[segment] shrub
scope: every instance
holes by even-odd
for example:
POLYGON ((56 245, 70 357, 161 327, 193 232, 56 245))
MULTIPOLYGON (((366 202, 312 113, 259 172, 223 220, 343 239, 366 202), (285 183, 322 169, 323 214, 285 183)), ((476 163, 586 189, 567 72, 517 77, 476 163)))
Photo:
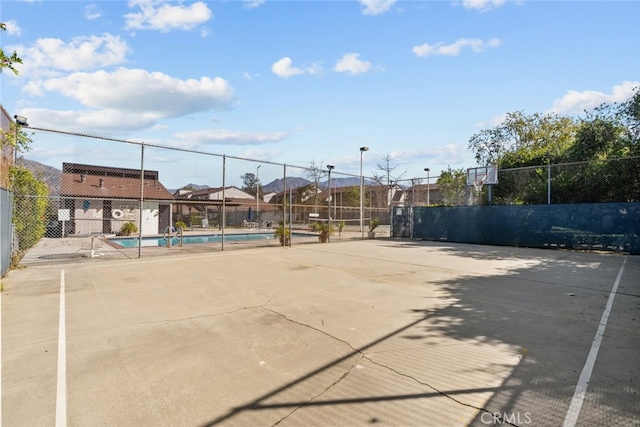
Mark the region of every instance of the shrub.
POLYGON ((288 246, 290 238, 291 238, 291 230, 282 223, 282 220, 279 225, 274 232, 274 236, 278 238, 280 242, 281 246, 288 246))
POLYGON ((20 250, 25 250, 32 247, 44 236, 46 231, 48 199, 49 190, 45 182, 37 178, 27 169, 23 167, 10 167, 10 173, 14 195, 13 216, 13 222, 18 240, 20 250))
POLYGON ((328 223, 323 223, 315 222, 311 224, 312 231, 319 233, 319 238, 320 242, 326 243, 330 235, 333 234, 334 230, 333 226, 328 223))
POLYGON ((130 236, 130 235, 138 232, 138 228, 135 223, 130 222, 124 223, 117 235, 122 236, 130 236))

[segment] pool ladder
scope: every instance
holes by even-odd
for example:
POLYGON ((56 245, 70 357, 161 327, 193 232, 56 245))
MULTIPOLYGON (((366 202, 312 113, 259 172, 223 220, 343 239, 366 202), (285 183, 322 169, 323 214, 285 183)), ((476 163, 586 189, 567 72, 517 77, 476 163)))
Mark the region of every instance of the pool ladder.
MULTIPOLYGON (((166 241, 166 245, 167 247, 171 247, 172 241, 172 232, 173 228, 169 226, 167 226, 163 234, 163 239, 167 240, 166 241)), ((179 228, 175 231, 175 235, 178 239, 179 245, 181 248, 183 245, 183 228, 181 227, 177 227, 179 228)))

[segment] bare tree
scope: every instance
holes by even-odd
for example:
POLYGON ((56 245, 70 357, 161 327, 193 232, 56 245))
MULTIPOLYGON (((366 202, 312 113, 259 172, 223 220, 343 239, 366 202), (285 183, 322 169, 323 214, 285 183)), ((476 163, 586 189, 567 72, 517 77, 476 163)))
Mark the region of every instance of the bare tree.
POLYGON ((310 167, 306 169, 305 173, 305 177, 314 183, 315 188, 314 201, 314 205, 318 206, 317 199, 318 194, 320 187, 320 182, 327 172, 322 168, 322 161, 318 164, 314 159, 310 163, 310 167))
POLYGON ((385 174, 382 176, 374 175, 374 180, 378 180, 382 185, 382 178, 386 175, 386 185, 390 185, 394 182, 400 181, 406 174, 406 169, 398 175, 391 175, 399 165, 391 165, 392 158, 390 154, 386 154, 382 159, 382 162, 376 164, 379 171, 381 171, 385 174))
POLYGON ((376 165, 381 174, 375 173, 372 179, 378 187, 376 193, 376 199, 377 197, 379 207, 385 207, 390 204, 393 191, 394 188, 399 185, 399 181, 406 175, 406 169, 401 173, 397 175, 393 172, 397 169, 398 165, 392 165, 392 158, 390 154, 386 154, 382 159, 382 162, 377 163, 376 165))

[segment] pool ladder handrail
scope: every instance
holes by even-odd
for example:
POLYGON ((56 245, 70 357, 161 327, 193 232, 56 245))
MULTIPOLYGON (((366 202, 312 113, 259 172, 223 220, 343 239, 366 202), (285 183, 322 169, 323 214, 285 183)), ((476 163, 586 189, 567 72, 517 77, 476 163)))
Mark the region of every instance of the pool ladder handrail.
MULTIPOLYGON (((163 239, 165 239, 167 243, 166 244, 167 247, 171 247, 172 237, 171 233, 175 229, 171 228, 173 227, 167 226, 163 234, 163 239)), ((183 231, 184 231, 182 227, 178 227, 178 229, 174 232, 176 232, 175 236, 179 239, 179 246, 182 247, 183 245, 183 231)))

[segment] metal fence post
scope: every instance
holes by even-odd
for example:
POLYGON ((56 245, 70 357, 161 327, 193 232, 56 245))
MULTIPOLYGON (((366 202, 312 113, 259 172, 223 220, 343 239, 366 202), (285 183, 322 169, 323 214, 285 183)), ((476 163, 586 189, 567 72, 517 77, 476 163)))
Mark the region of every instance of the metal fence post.
POLYGON ((141 258, 142 238, 142 221, 144 201, 144 149, 145 147, 143 142, 141 145, 141 171, 140 194, 139 214, 138 227, 138 258, 141 258))
POLYGON ((222 180, 222 209, 221 220, 222 224, 221 233, 221 250, 224 251, 225 232, 226 222, 226 198, 225 194, 226 182, 226 157, 227 156, 223 155, 222 180))
POLYGON ((548 169, 547 172, 547 204, 551 204, 551 165, 549 162, 547 169, 548 169))

